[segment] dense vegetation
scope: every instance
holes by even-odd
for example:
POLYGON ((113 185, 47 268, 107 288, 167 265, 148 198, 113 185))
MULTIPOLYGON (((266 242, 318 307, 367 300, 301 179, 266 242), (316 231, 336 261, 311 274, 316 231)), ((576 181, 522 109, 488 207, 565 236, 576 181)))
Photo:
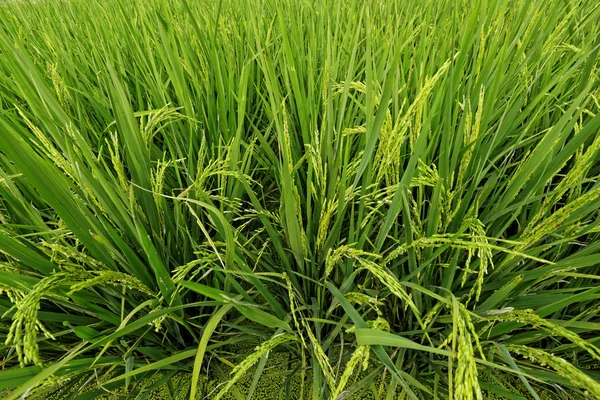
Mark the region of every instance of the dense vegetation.
POLYGON ((91 399, 112 393, 112 398, 367 399, 600 398, 600 61, 600 3, 593 0, 452 0, 436 1, 282 0, 44 0, 0 4, 0 282, 1 394, 12 400, 27 394, 40 397, 91 399))

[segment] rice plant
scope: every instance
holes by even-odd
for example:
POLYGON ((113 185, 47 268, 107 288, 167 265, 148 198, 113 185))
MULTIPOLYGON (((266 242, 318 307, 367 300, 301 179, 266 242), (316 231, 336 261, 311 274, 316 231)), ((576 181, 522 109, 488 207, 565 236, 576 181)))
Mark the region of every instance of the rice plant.
POLYGON ((463 0, 424 1, 276 0, 28 0, 0 3, 0 328, 1 348, 0 393, 7 399, 179 398, 200 399, 600 399, 600 67, 600 3, 592 0, 541 1, 463 0))

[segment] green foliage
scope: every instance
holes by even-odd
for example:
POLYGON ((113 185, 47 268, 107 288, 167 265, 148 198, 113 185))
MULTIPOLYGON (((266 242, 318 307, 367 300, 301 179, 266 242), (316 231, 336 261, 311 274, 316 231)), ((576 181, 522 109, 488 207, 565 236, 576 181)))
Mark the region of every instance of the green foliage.
POLYGON ((0 3, 0 333, 3 354, 0 391, 9 400, 30 394, 47 398, 158 398, 397 399, 593 398, 600 396, 600 301, 600 62, 600 5, 590 0, 547 1, 457 0, 428 1, 188 0, 31 0, 0 3))

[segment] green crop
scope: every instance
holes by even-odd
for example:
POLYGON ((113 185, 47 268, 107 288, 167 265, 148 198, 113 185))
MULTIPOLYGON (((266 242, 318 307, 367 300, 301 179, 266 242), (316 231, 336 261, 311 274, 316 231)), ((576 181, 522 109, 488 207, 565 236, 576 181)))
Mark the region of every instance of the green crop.
POLYGON ((343 0, 26 0, 0 2, 0 337, 1 349, 0 392, 6 399, 33 398, 346 399, 600 399, 600 107, 600 3, 592 0, 541 1, 515 0, 343 0))

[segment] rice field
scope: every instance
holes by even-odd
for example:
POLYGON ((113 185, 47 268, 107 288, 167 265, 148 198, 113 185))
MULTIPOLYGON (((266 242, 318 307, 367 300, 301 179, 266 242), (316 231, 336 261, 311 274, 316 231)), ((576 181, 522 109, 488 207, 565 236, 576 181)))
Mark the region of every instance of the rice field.
POLYGON ((7 399, 282 399, 465 400, 502 399, 600 399, 600 3, 593 0, 390 0, 37 0, 0 2, 0 397, 7 399))

